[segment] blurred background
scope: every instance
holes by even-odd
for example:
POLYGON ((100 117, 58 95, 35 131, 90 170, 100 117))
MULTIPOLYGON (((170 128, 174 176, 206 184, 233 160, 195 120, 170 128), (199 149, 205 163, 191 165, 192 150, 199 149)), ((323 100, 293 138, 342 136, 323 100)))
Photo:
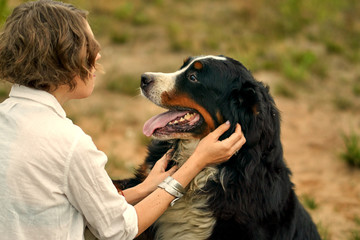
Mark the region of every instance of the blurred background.
MULTIPOLYGON (((106 168, 112 178, 125 178, 131 176, 134 168, 141 163, 146 155, 146 144, 150 141, 142 133, 142 126, 148 118, 163 111, 139 95, 140 74, 147 71, 173 72, 177 70, 187 56, 200 55, 225 55, 236 59, 244 64, 252 72, 256 79, 269 85, 278 107, 282 114, 282 139, 286 161, 293 173, 292 179, 296 186, 296 191, 316 223, 323 239, 360 240, 360 40, 360 0, 256 0, 250 1, 228 0, 103 0, 65 1, 90 12, 89 22, 96 37, 102 46, 100 63, 104 66, 104 74, 97 73, 96 87, 92 96, 87 99, 69 102, 64 107, 69 117, 92 137, 97 146, 108 155, 109 161, 106 168)), ((14 0, 0 0, 0 27, 15 6, 23 2, 14 0)), ((1 81, 0 86, 0 102, 7 97, 11 86, 1 81)))

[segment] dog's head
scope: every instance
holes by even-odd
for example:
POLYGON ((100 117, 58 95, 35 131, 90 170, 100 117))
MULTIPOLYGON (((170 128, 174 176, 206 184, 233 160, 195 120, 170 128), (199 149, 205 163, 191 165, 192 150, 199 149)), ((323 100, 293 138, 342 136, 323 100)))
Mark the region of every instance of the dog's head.
POLYGON ((233 132, 236 123, 240 123, 247 140, 247 145, 258 141, 263 133, 256 128, 265 128, 261 124, 267 119, 278 120, 277 112, 267 88, 261 83, 255 80, 250 73, 242 64, 235 60, 224 56, 202 56, 198 57, 191 57, 185 60, 183 66, 177 71, 173 73, 160 73, 146 72, 141 77, 141 93, 157 105, 170 110, 148 120, 143 127, 144 134, 161 140, 201 138, 205 136, 219 125, 227 120, 231 122, 231 127, 221 138, 226 138, 233 132), (251 136, 247 133, 252 132, 251 136))

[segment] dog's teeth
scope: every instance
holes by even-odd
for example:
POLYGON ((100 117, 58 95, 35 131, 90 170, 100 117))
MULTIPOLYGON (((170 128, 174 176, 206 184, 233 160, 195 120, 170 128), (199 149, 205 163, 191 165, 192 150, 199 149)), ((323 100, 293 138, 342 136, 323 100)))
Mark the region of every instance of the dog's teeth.
POLYGON ((177 124, 181 122, 188 121, 196 114, 192 113, 187 113, 186 115, 181 118, 180 119, 169 122, 168 125, 173 125, 177 124))

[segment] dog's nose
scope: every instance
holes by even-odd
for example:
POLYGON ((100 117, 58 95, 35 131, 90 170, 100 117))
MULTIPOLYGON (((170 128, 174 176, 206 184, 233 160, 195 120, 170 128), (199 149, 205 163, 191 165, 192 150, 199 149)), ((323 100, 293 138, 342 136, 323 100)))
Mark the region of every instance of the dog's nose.
POLYGON ((144 89, 150 85, 154 80, 153 76, 152 76, 148 74, 142 74, 141 77, 141 88, 144 89))

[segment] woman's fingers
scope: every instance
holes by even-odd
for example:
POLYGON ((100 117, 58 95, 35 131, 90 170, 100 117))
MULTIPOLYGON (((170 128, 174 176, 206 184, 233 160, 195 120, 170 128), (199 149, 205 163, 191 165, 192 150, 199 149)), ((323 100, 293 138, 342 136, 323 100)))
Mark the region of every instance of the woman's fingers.
POLYGON ((234 132, 229 138, 223 140, 222 142, 226 143, 224 144, 228 144, 232 145, 236 143, 238 141, 243 137, 243 133, 242 133, 240 124, 237 124, 234 132))
POLYGON ((213 137, 214 137, 217 141, 219 137, 228 130, 230 126, 230 122, 229 121, 225 122, 225 123, 221 125, 217 128, 211 133, 213 137))
POLYGON ((173 149, 171 149, 167 151, 168 152, 164 154, 155 164, 153 168, 153 169, 157 169, 157 171, 165 172, 165 170, 167 167, 168 163, 171 158, 173 154, 173 149))
POLYGON ((167 171, 167 172, 169 175, 170 176, 176 172, 178 168, 178 166, 174 165, 176 166, 174 166, 167 171))
POLYGON ((237 123, 234 133, 228 138, 222 141, 222 143, 228 146, 230 146, 229 151, 230 154, 233 155, 235 153, 245 144, 246 140, 241 130, 241 126, 238 124, 237 123))
POLYGON ((233 154, 237 153, 246 142, 246 140, 244 136, 241 138, 240 139, 240 140, 235 143, 232 148, 232 152, 233 154))

